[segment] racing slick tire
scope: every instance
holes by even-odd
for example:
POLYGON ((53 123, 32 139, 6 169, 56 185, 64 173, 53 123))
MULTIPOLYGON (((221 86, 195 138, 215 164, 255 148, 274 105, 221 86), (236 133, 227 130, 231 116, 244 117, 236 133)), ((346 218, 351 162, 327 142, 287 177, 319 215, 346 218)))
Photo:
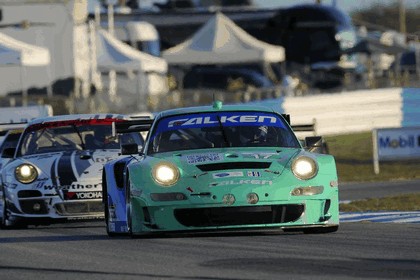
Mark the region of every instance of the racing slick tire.
POLYGON ((106 232, 109 237, 113 237, 120 236, 123 234, 114 233, 116 232, 111 232, 109 229, 109 213, 108 198, 107 191, 106 176, 104 172, 102 178, 103 191, 103 195, 104 211, 104 215, 106 226, 106 232))
POLYGON ((105 200, 105 204, 104 208, 105 214, 106 231, 106 232, 109 237, 113 237, 121 235, 120 234, 113 232, 112 233, 109 229, 109 213, 108 200, 106 196, 105 200))
POLYGON ((132 231, 132 224, 131 205, 130 199, 131 193, 131 183, 127 174, 126 194, 126 207, 127 223, 128 235, 133 238, 134 237, 132 231))
POLYGON ((9 212, 7 203, 4 192, 3 193, 2 197, 1 195, 2 205, 2 213, 0 227, 2 229, 23 229, 27 228, 27 226, 23 221, 16 218, 16 220, 13 220, 9 218, 9 212))

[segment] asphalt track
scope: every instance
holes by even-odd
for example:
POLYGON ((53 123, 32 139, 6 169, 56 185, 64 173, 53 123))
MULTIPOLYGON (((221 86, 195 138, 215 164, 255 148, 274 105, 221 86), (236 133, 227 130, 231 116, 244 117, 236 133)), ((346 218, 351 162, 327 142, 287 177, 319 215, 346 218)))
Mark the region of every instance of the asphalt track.
MULTIPOLYGON (((0 230, 0 279, 200 279, 204 280, 211 279, 420 279, 420 242, 419 238, 420 224, 358 222, 342 223, 338 232, 330 234, 320 234, 284 233, 280 231, 261 232, 217 233, 159 236, 152 238, 133 238, 126 237, 108 238, 105 232, 103 221, 81 223, 59 224, 50 226, 34 227, 23 230, 0 230)), ((346 199, 345 190, 341 197, 346 199)))

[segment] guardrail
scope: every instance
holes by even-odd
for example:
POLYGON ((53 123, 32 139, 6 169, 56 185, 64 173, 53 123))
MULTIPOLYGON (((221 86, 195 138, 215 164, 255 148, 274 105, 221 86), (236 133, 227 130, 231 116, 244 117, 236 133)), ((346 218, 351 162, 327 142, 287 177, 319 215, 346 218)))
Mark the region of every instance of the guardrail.
POLYGON ((256 102, 252 102, 252 104, 258 104, 272 107, 281 113, 290 114, 291 116, 292 125, 304 125, 313 123, 316 119, 316 135, 334 135, 370 131, 379 128, 394 128, 403 127, 420 126, 420 88, 384 88, 386 89, 365 90, 328 94, 323 94, 299 97, 286 97, 256 102))

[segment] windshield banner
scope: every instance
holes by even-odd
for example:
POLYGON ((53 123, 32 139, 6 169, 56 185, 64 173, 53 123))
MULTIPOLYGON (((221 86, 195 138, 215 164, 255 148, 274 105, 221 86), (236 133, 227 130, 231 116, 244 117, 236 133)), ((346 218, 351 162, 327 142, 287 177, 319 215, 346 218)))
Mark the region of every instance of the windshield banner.
POLYGON ((283 121, 277 115, 269 113, 259 112, 231 112, 211 113, 213 112, 205 113, 173 116, 160 120, 156 131, 159 132, 188 128, 207 127, 222 126, 226 127, 233 126, 259 126, 263 125, 268 126, 273 126, 285 128, 283 121))

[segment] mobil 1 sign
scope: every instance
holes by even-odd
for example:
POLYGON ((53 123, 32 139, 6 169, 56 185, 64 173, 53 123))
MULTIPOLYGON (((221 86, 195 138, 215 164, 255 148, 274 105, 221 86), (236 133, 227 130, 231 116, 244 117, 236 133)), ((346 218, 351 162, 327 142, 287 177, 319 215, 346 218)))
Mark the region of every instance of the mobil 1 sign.
POLYGON ((407 127, 405 128, 391 128, 377 129, 373 131, 373 147, 374 167, 375 173, 379 174, 379 161, 391 160, 410 159, 420 158, 420 127, 407 127))

